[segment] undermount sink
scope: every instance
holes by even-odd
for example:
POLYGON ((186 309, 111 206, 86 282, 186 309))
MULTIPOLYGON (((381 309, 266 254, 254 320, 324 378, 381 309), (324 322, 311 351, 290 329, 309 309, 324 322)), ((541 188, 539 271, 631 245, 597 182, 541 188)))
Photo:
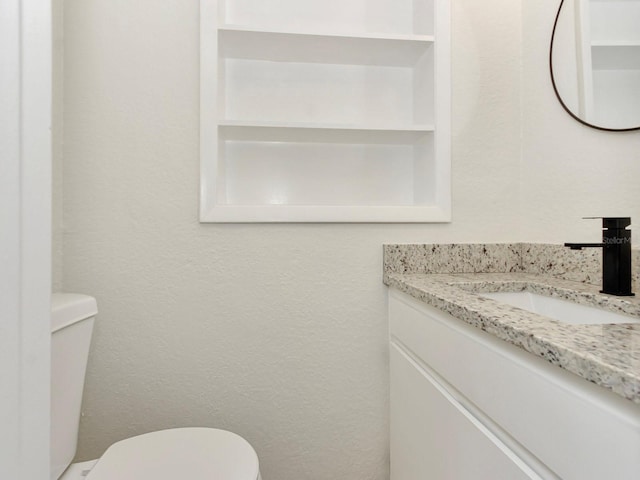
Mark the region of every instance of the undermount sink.
POLYGON ((504 292, 480 293, 482 297, 491 299, 525 310, 557 320, 564 323, 573 324, 605 324, 640 323, 639 318, 616 313, 598 308, 579 304, 566 300, 524 291, 518 292, 504 292))

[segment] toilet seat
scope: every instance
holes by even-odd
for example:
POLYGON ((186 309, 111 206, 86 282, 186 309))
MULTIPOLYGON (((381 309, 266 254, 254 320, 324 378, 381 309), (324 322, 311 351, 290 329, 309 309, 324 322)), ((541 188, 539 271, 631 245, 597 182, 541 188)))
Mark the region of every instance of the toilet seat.
POLYGON ((178 479, 201 480, 254 480, 259 479, 258 457, 249 443, 241 437, 231 432, 210 428, 178 428, 153 432, 120 441, 110 446, 86 477, 87 480, 174 480, 178 479))

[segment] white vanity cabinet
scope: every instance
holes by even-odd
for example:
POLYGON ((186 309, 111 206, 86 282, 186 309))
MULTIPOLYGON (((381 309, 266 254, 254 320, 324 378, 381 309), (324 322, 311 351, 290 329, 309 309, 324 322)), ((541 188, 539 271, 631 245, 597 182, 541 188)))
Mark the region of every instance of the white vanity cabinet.
POLYGON ((201 222, 445 222, 450 220, 450 11, 449 0, 225 0, 200 0, 200 39, 201 69, 200 88, 201 222))
POLYGON ((392 288, 389 297, 391 384, 391 480, 549 479, 578 480, 631 480, 640 478, 640 406, 474 327, 392 288))

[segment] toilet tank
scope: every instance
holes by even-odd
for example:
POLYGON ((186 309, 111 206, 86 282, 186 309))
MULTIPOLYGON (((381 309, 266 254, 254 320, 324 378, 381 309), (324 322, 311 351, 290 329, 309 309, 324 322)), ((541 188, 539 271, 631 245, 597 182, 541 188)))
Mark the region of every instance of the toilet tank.
POLYGON ((97 310, 96 300, 92 297, 78 294, 57 293, 52 295, 51 324, 51 480, 57 480, 72 461, 75 455, 86 367, 94 320, 97 310))

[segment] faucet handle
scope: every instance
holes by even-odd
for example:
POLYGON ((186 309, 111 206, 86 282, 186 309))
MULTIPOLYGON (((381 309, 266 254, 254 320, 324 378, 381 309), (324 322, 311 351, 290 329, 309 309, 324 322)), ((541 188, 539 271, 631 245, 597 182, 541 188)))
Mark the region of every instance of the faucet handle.
POLYGON ((630 226, 631 222, 631 217, 581 217, 584 219, 602 219, 603 223, 603 229, 624 229, 629 226, 630 226))

